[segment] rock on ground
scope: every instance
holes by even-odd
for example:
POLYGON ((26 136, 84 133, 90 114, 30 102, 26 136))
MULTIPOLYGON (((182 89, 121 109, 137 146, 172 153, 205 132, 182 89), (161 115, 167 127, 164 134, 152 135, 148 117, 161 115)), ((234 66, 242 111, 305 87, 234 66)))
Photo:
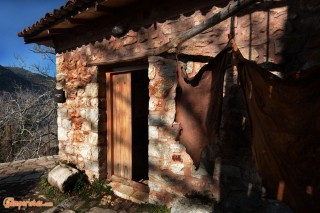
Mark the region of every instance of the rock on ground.
POLYGON ((67 191, 71 188, 73 184, 76 179, 79 172, 78 170, 71 167, 67 165, 62 165, 64 166, 59 165, 49 172, 48 177, 48 182, 53 186, 57 187, 63 193, 67 191))

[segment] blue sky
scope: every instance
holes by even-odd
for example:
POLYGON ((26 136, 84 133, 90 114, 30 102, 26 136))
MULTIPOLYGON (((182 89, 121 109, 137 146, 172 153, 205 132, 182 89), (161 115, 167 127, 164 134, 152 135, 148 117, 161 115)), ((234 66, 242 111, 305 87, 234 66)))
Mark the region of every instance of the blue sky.
POLYGON ((2 9, 0 15, 0 65, 5 66, 18 66, 21 64, 16 60, 15 56, 21 57, 25 62, 26 66, 29 66, 33 64, 50 65, 51 74, 53 75, 55 72, 55 67, 52 63, 44 61, 40 55, 31 52, 30 50, 34 44, 24 44, 24 39, 17 36, 18 32, 19 32, 25 28, 30 26, 43 17, 48 12, 52 12, 54 8, 58 8, 62 5, 65 4, 67 0, 0 0, 1 5, 2 9))

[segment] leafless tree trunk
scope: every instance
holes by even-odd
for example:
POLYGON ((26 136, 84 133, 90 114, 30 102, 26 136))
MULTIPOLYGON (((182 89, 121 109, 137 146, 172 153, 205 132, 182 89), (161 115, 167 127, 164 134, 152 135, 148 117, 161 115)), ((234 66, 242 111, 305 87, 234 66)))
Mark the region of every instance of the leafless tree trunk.
POLYGON ((1 150, 0 161, 18 160, 38 157, 45 154, 49 141, 56 141, 56 105, 52 99, 52 92, 50 91, 39 93, 28 90, 22 90, 21 87, 16 89, 14 93, 2 92, 0 94, 0 101, 3 105, 0 109, 0 134, 1 150))

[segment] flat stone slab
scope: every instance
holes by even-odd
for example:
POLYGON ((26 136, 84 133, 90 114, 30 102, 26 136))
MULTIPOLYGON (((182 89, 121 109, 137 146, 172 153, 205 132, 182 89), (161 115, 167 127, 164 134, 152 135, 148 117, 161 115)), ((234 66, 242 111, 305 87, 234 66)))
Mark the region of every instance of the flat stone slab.
POLYGON ((129 197, 129 201, 130 200, 135 203, 141 204, 143 203, 147 203, 149 198, 149 194, 145 192, 140 191, 136 191, 129 197))

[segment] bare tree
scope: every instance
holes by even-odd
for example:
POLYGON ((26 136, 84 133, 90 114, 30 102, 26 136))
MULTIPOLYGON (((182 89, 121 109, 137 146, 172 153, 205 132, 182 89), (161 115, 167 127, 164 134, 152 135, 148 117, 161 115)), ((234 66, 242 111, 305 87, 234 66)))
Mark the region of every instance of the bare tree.
POLYGON ((23 89, 21 87, 16 89, 14 93, 4 92, 0 93, 0 101, 2 102, 2 106, 0 110, 0 139, 2 148, 1 151, 1 157, 0 161, 18 160, 38 157, 42 155, 48 154, 48 147, 53 147, 51 143, 56 144, 56 114, 55 105, 51 98, 52 95, 50 91, 39 93, 32 91, 23 89))
POLYGON ((55 154, 57 151, 57 126, 56 105, 53 99, 53 94, 55 83, 54 78, 51 77, 50 72, 50 65, 51 63, 55 64, 55 54, 54 49, 36 45, 31 50, 32 52, 40 54, 45 61, 49 62, 49 64, 44 63, 40 64, 27 65, 22 57, 15 56, 20 68, 23 68, 32 72, 39 74, 48 78, 48 81, 45 82, 46 89, 37 91, 28 89, 24 89, 18 85, 15 88, 14 92, 0 92, 0 100, 1 104, 0 113, 0 162, 4 162, 14 160, 28 159, 50 154, 55 154))

